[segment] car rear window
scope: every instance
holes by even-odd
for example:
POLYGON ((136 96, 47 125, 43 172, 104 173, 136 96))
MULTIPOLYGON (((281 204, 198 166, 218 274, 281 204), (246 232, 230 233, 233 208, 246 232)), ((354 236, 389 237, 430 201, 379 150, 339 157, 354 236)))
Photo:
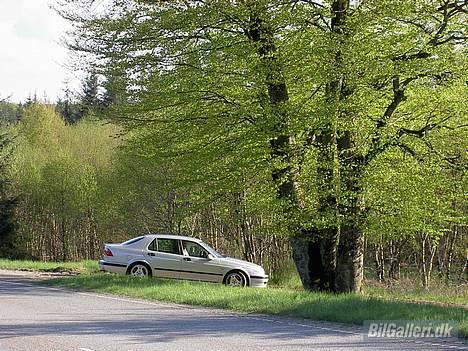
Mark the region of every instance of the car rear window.
POLYGON ((157 239, 154 239, 150 244, 148 247, 148 250, 153 251, 157 251, 157 239))
POLYGON ((134 238, 127 241, 121 244, 124 245, 129 245, 137 242, 143 239, 145 237, 143 236, 139 236, 141 237, 134 238))
POLYGON ((176 254, 181 254, 179 245, 178 240, 172 239, 159 239, 158 237, 157 242, 157 251, 160 252, 176 254))

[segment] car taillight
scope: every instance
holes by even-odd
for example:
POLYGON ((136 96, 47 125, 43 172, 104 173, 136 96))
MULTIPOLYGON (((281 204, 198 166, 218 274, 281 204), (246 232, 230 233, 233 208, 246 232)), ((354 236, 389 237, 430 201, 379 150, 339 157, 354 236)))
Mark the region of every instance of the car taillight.
POLYGON ((113 256, 113 254, 111 250, 107 247, 104 247, 103 252, 104 255, 107 256, 113 256))

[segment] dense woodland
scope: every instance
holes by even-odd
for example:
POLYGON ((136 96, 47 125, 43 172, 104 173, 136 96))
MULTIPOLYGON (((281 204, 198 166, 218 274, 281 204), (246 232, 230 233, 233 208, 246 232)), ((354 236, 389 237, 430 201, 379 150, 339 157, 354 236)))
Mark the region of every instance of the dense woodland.
POLYGON ((92 0, 80 0, 58 3, 57 10, 74 25, 69 40, 70 49, 85 56, 85 68, 89 72, 77 97, 65 88, 62 100, 52 104, 30 99, 22 104, 0 103, 2 161, 0 169, 1 222, 0 245, 3 256, 56 260, 74 260, 99 257, 102 242, 116 242, 147 232, 181 233, 204 238, 221 252, 263 264, 273 277, 289 269, 293 261, 306 290, 360 291, 363 277, 381 280, 399 279, 402 270, 418 270, 423 287, 429 287, 434 274, 448 283, 460 284, 467 280, 467 110, 466 2, 445 0, 291 1, 173 1, 169 2, 126 0, 102 2, 98 8, 92 0))

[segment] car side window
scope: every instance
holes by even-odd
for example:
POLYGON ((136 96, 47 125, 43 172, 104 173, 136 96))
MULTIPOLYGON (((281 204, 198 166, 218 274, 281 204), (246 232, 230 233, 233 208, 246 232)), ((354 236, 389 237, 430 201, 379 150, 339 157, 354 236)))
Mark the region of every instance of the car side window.
POLYGON ((150 244, 148 247, 148 250, 153 251, 157 251, 157 239, 154 239, 150 244))
POLYGON ((184 251, 186 251, 188 255, 192 257, 207 258, 208 256, 208 252, 199 245, 196 243, 188 241, 182 241, 182 243, 184 251))
POLYGON ((160 252, 176 254, 181 254, 178 242, 178 240, 172 239, 157 239, 157 251, 160 252))

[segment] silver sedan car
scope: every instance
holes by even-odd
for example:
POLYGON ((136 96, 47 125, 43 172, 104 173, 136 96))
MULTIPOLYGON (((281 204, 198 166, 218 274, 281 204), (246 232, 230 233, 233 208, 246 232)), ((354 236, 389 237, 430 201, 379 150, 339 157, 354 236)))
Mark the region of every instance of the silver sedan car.
POLYGON ((99 262, 100 270, 111 272, 131 275, 139 277, 160 277, 192 280, 221 283, 231 286, 267 287, 268 277, 262 267, 253 263, 223 256, 201 240, 195 238, 183 236, 158 234, 140 236, 120 244, 105 244, 102 258, 99 262))

